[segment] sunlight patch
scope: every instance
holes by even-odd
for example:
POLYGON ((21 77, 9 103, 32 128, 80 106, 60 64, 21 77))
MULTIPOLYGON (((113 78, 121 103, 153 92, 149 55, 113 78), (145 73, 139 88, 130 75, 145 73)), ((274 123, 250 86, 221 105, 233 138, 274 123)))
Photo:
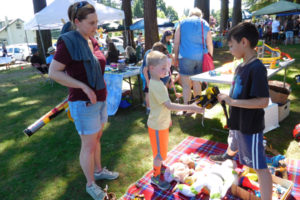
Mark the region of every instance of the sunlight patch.
POLYGON ((24 105, 25 106, 37 104, 41 102, 40 100, 29 100, 20 104, 23 106, 24 105))
POLYGON ((19 89, 16 87, 15 87, 10 90, 9 91, 10 93, 19 92, 19 89))
POLYGON ((65 194, 66 191, 68 186, 68 183, 65 178, 59 177, 55 177, 55 179, 53 180, 51 180, 42 184, 42 186, 44 187, 40 188, 40 192, 37 194, 37 198, 35 199, 59 199, 60 196, 64 194, 65 194))
POLYGON ((9 163, 7 168, 11 170, 12 171, 16 171, 18 168, 22 167, 23 164, 29 160, 32 159, 34 153, 32 152, 21 152, 23 153, 19 152, 21 153, 15 154, 15 156, 10 158, 9 163))
POLYGON ((15 142, 15 141, 11 139, 12 140, 6 140, 0 143, 0 153, 1 153, 6 149, 12 146, 15 142))
POLYGON ((19 103, 23 102, 27 100, 27 98, 23 97, 17 97, 19 98, 15 98, 10 101, 10 102, 15 103, 19 103))
POLYGON ((15 117, 21 114, 23 112, 19 110, 16 111, 14 111, 7 114, 7 117, 15 117))

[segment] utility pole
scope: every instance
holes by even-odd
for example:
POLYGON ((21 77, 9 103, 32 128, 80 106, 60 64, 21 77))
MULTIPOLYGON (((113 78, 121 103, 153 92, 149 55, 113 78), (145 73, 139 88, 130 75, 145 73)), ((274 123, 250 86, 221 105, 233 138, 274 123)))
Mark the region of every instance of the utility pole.
MULTIPOLYGON (((46 54, 47 50, 52 44, 51 31, 49 30, 38 30, 36 31, 37 39, 37 43, 38 47, 39 55, 44 55, 40 57, 44 60, 44 64, 45 62, 46 54)), ((34 13, 34 14, 38 12, 43 9, 43 8, 47 6, 46 1, 47 0, 31 0, 33 1, 34 13)))

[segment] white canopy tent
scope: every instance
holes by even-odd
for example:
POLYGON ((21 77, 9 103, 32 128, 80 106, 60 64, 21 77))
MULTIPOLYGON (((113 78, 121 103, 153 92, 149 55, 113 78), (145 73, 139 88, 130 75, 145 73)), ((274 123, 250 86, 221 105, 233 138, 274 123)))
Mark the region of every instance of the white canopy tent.
MULTIPOLYGON (((62 28, 63 24, 62 19, 67 22, 69 21, 67 13, 68 7, 72 4, 82 0, 54 0, 53 2, 34 15, 33 18, 26 22, 24 26, 25 30, 45 30, 58 29, 62 28)), ((124 11, 106 6, 102 4, 96 2, 92 0, 86 0, 90 3, 96 8, 96 12, 98 16, 99 24, 101 24, 107 21, 118 20, 124 20, 124 11)))

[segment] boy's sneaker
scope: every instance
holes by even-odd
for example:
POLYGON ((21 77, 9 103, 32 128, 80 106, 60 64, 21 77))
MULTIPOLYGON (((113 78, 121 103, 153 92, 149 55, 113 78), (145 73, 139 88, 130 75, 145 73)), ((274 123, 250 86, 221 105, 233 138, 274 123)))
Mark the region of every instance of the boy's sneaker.
POLYGON ((119 174, 118 172, 114 172, 110 171, 105 167, 104 167, 101 172, 97 173, 94 173, 94 176, 95 180, 107 179, 108 180, 113 180, 117 178, 118 178, 119 174))
POLYGON ((227 160, 228 159, 233 159, 234 156, 230 156, 226 153, 222 154, 216 155, 213 155, 209 156, 209 159, 217 163, 221 163, 227 160))
POLYGON ((155 185, 156 186, 163 191, 168 190, 171 186, 171 184, 169 182, 160 180, 160 176, 155 176, 157 177, 152 176, 151 179, 151 184, 155 185))
POLYGON ((95 200, 103 200, 106 194, 105 193, 100 187, 93 182, 91 185, 92 186, 86 186, 86 192, 95 200))

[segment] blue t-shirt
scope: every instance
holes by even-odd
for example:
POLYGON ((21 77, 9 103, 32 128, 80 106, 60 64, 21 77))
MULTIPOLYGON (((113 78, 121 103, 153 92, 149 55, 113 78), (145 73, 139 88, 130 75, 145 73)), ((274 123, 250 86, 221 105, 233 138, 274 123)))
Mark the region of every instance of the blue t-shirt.
POLYGON ((189 17, 181 22, 180 25, 180 40, 179 53, 182 58, 187 58, 193 60, 202 60, 203 58, 203 54, 208 52, 207 51, 206 42, 207 34, 209 30, 209 26, 207 22, 205 20, 198 17, 189 17), (203 50, 202 36, 203 35, 204 44, 204 48, 203 50), (202 23, 203 24, 203 28, 204 36, 202 32, 202 23))
POLYGON ((54 58, 54 55, 50 54, 46 59, 46 64, 50 64, 51 63, 53 58, 54 58))
MULTIPOLYGON (((258 59, 242 67, 240 64, 235 71, 234 81, 232 84, 230 92, 230 97, 234 99, 248 99, 264 97, 269 97, 269 90, 267 76, 267 72, 266 68, 259 59, 258 59)), ((242 133, 251 134, 262 132, 265 127, 264 120, 264 109, 251 109, 236 107, 231 106, 230 109, 230 115, 229 124, 231 130, 238 130, 242 132, 242 133)))

